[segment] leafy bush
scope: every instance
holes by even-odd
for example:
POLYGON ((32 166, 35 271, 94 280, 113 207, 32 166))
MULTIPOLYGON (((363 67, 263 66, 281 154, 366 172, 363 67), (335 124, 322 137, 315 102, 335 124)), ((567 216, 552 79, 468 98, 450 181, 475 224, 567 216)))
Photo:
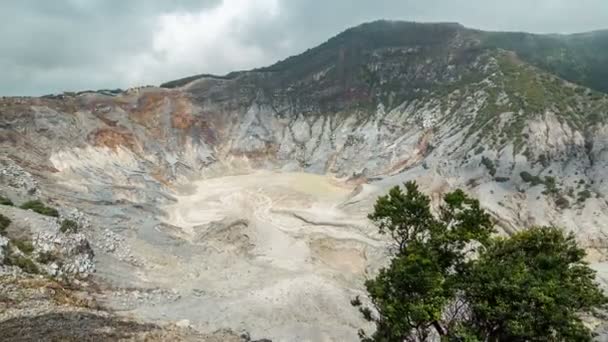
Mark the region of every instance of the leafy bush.
POLYGON ((588 190, 583 190, 578 193, 578 197, 577 201, 580 203, 582 203, 586 201, 588 199, 592 197, 592 195, 590 191, 588 190))
POLYGON ((485 157, 482 157, 481 163, 488 169, 491 176, 493 176, 495 175, 497 170, 496 169, 495 163, 490 159, 484 156, 485 157))
POLYGON ((0 196, 0 205, 14 206, 12 205, 14 205, 12 201, 6 197, 0 196))
POLYGON ((570 205, 570 203, 564 196, 560 195, 555 199, 555 203, 557 207, 561 209, 565 209, 569 207, 570 205))
POLYGON ((539 163, 544 167, 548 167, 550 164, 550 162, 546 154, 540 154, 538 160, 539 163))
POLYGON ((40 200, 31 200, 21 205, 20 208, 26 210, 30 209, 40 214, 48 216, 56 217, 60 216, 57 210, 51 207, 48 207, 43 204, 40 200))
POLYGON ((30 254, 34 251, 34 247, 31 241, 22 239, 15 239, 11 242, 20 250, 25 254, 30 254))
POLYGON ((545 186, 546 187, 544 192, 542 192, 546 195, 555 195, 559 193, 559 189, 556 182, 555 178, 550 176, 546 176, 544 182, 543 182, 545 186))
POLYGON ((11 221, 10 219, 0 214, 0 234, 3 234, 8 226, 10 225, 11 221))
POLYGON ((570 187, 569 187, 567 191, 568 196, 573 197, 574 197, 574 188, 570 187))
POLYGON ((46 251, 40 253, 37 258, 38 262, 42 263, 43 264, 48 264, 56 261, 59 259, 56 253, 54 253, 50 251, 46 251))
POLYGON ((540 177, 531 175, 529 172, 525 171, 524 171, 520 173, 520 176, 524 182, 529 183, 532 185, 530 186, 535 186, 541 184, 543 184, 543 180, 540 177))
POLYGON ((511 179, 508 177, 502 177, 498 176, 500 177, 496 177, 493 179, 497 182, 502 183, 507 182, 511 179))
POLYGON ((63 233, 75 233, 77 232, 79 228, 77 222, 76 222, 72 220, 66 219, 61 222, 60 231, 63 233))
POLYGON ((20 268, 25 272, 33 274, 39 274, 40 272, 38 266, 29 258, 24 256, 18 255, 10 254, 7 256, 6 263, 9 265, 16 266, 20 268))

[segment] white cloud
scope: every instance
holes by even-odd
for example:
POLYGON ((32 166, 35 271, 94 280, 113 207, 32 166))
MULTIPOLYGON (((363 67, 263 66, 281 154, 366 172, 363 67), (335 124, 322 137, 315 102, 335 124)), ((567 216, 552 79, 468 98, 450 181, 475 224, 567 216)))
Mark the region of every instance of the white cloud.
POLYGON ((159 79, 171 79, 178 75, 188 76, 194 73, 226 73, 232 71, 237 66, 242 69, 254 68, 266 64, 273 56, 262 47, 244 39, 248 31, 261 24, 277 19, 280 14, 279 0, 224 0, 215 7, 195 13, 183 12, 166 13, 158 16, 151 50, 132 57, 129 62, 119 67, 127 84, 157 83, 159 79))

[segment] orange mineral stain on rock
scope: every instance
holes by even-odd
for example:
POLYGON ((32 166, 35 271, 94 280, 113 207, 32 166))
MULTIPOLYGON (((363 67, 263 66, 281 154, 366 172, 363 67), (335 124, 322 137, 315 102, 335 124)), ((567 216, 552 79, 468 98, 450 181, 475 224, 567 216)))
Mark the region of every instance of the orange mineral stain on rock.
POLYGON ((173 110, 171 114, 171 121, 172 127, 183 130, 189 129, 195 123, 195 119, 191 113, 189 104, 185 100, 181 98, 177 98, 172 101, 173 105, 173 110))
POLYGON ((164 173, 161 169, 157 169, 152 172, 151 173, 152 178, 153 178, 160 183, 168 187, 171 187, 171 182, 165 177, 164 173))
POLYGON ((119 146, 123 146, 134 152, 141 149, 138 143, 135 139, 132 133, 124 131, 119 131, 111 129, 106 128, 95 131, 91 134, 90 138, 92 142, 95 146, 104 146, 110 148, 114 150, 119 146))
POLYGON ((152 93, 148 93, 142 94, 140 98, 137 100, 137 104, 135 108, 130 110, 129 115, 132 120, 142 126, 148 129, 153 136, 157 138, 164 138, 165 134, 161 126, 161 115, 166 107, 167 97, 165 93, 159 92, 152 93))

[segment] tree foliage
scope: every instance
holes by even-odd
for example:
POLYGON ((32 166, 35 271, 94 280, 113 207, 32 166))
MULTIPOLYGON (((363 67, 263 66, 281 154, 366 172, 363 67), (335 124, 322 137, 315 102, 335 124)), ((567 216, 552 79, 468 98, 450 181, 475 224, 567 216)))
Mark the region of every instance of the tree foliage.
POLYGON ((580 318, 580 313, 593 313, 607 302, 605 296, 595 283, 595 273, 583 260, 586 252, 578 247, 573 235, 565 236, 558 228, 544 227, 537 227, 517 233, 509 238, 496 238, 488 247, 470 266, 463 278, 466 282, 462 287, 462 293, 470 307, 472 318, 468 323, 470 329, 485 340, 504 341, 527 341, 542 338, 555 341, 584 341, 593 339, 591 333, 583 324, 580 318))
POLYGON ((478 201, 457 190, 445 195, 436 215, 432 212, 430 199, 420 191, 414 182, 405 183, 405 192, 399 187, 392 188, 387 195, 379 198, 369 218, 377 225, 381 233, 390 235, 394 243, 394 255, 388 266, 380 270, 375 278, 367 280, 365 284, 372 304, 372 308, 364 307, 358 297, 350 303, 359 307, 364 317, 376 324, 376 330, 370 337, 361 329, 360 334, 363 341, 423 341, 438 337, 447 341, 474 341, 591 340, 591 332, 581 323, 580 314, 597 314, 597 310, 605 307, 607 300, 595 282, 595 274, 583 261, 584 251, 577 246, 573 236, 566 236, 557 228, 535 228, 515 234, 509 238, 491 237, 494 230, 490 216, 481 209, 478 201))

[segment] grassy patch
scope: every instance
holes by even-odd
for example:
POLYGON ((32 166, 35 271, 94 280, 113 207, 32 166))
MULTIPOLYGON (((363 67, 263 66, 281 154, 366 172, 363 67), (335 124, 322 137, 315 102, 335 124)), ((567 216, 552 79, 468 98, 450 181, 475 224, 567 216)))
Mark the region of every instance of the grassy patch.
POLYGON ((39 262, 45 264, 49 264, 58 260, 59 260, 59 258, 57 254, 53 252, 49 251, 45 251, 47 252, 42 252, 38 255, 37 260, 39 262))
POLYGON ((14 206, 12 205, 14 205, 12 201, 6 197, 0 196, 0 205, 14 206))
POLYGON ((546 187, 544 192, 543 190, 543 194, 548 195, 557 195, 559 192, 555 178, 550 176, 546 176, 544 181, 545 187, 546 187))
POLYGON ((592 195, 590 191, 586 189, 586 190, 581 191, 578 193, 578 197, 577 202, 582 203, 586 201, 587 199, 591 198, 592 195))
POLYGON ((60 216, 57 210, 51 207, 48 207, 43 204, 40 200, 33 200, 25 203, 20 206, 21 209, 25 209, 26 210, 30 209, 40 214, 48 216, 56 217, 60 216))
POLYGON ((474 152, 475 154, 476 155, 480 154, 484 152, 485 148, 484 146, 480 146, 476 148, 474 152))
POLYGON ((7 256, 6 263, 9 265, 16 266, 22 269, 25 273, 38 274, 40 273, 38 266, 29 258, 24 256, 18 255, 10 254, 7 256))
POLYGON ((61 222, 60 231, 63 233, 76 233, 79 229, 77 222, 76 222, 72 220, 66 219, 61 222))
POLYGON ((484 156, 485 157, 482 157, 481 163, 487 168, 491 176, 495 176, 497 170, 494 162, 490 159, 484 156))
POLYGON ((16 240, 12 240, 13 245, 15 246, 25 254, 30 254, 34 251, 34 247, 31 241, 22 239, 14 239, 16 240))
POLYGON ((562 195, 558 195, 555 199, 555 203, 557 207, 561 209, 565 209, 569 207, 570 206, 570 202, 563 196, 562 195))
POLYGON ((11 221, 10 219, 0 214, 0 234, 3 234, 8 226, 10 225, 11 221))
POLYGON ((529 172, 525 171, 524 171, 520 173, 520 176, 524 182, 528 183, 532 186, 537 186, 535 185, 543 184, 543 180, 540 177, 531 175, 529 172))

